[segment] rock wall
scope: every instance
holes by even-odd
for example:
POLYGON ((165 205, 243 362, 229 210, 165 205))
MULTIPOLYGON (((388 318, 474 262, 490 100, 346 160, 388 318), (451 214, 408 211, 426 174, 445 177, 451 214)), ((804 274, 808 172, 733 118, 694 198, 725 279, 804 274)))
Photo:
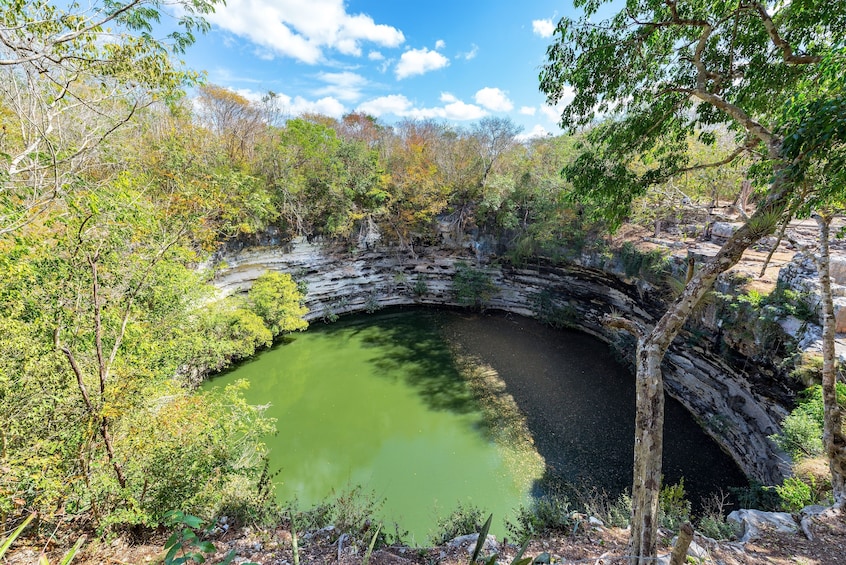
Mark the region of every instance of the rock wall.
MULTIPOLYGON (((216 257, 218 274, 214 282, 224 295, 248 290, 254 280, 266 270, 285 272, 307 283, 308 320, 314 321, 348 313, 374 310, 382 307, 419 304, 445 306, 457 305, 452 294, 452 281, 458 261, 476 265, 477 254, 468 250, 430 249, 417 253, 392 248, 348 249, 298 239, 286 245, 222 252, 216 257)), ((779 423, 788 412, 776 376, 756 364, 744 366, 744 359, 729 363, 700 341, 683 334, 671 346, 664 363, 666 391, 683 403, 711 436, 729 453, 748 476, 767 484, 779 483, 790 467, 767 436, 779 431, 779 423)), ((583 265, 554 266, 543 264, 523 267, 485 266, 500 291, 489 301, 488 307, 531 317, 537 314, 538 297, 543 295, 562 311, 574 327, 614 344, 630 355, 633 342, 602 326, 600 318, 610 310, 651 325, 662 312, 662 305, 645 283, 631 284, 609 270, 588 266, 590 260, 582 260, 583 265)))

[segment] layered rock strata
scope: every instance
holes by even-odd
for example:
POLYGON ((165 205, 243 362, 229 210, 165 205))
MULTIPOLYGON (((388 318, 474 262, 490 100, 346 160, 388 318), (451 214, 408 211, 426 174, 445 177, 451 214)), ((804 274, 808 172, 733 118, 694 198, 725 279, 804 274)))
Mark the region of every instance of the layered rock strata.
MULTIPOLYGON (((223 295, 246 291, 255 279, 268 269, 287 273, 307 284, 308 319, 313 322, 355 312, 372 311, 382 307, 408 305, 458 306, 451 290, 457 264, 462 262, 477 268, 478 254, 468 249, 429 249, 416 253, 391 247, 350 249, 298 239, 284 245, 252 248, 219 253, 215 283, 223 295)), ((742 359, 728 362, 709 348, 708 341, 683 335, 676 339, 666 356, 664 367, 666 392, 684 404, 705 429, 729 453, 748 476, 767 484, 779 483, 790 466, 767 436, 777 432, 787 410, 787 394, 773 371, 742 359)), ((629 282, 609 270, 586 265, 592 262, 586 258, 581 265, 554 266, 541 263, 522 267, 486 265, 484 269, 489 273, 499 291, 487 302, 487 307, 530 317, 537 317, 541 303, 556 310, 564 322, 614 345, 628 356, 634 341, 602 326, 601 317, 612 311, 646 325, 653 324, 664 308, 658 295, 644 282, 629 282)))

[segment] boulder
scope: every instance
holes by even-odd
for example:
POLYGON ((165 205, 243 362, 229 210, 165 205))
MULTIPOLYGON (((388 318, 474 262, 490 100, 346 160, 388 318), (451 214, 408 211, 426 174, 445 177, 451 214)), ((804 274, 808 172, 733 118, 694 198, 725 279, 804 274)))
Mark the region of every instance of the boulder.
POLYGON ((727 239, 732 236, 741 224, 734 224, 726 222, 715 222, 712 227, 711 232, 712 238, 727 239))
MULTIPOLYGON (((472 554, 475 548, 479 535, 478 533, 474 533, 457 537, 449 541, 447 545, 458 548, 459 547, 465 547, 468 554, 472 554)), ((483 545, 482 554, 499 553, 499 546, 494 535, 488 535, 483 545)))
POLYGON ((781 533, 794 533, 798 532, 798 526, 791 514, 783 512, 768 512, 750 509, 742 509, 731 512, 727 517, 728 521, 736 523, 740 526, 741 537, 740 542, 745 543, 752 539, 760 537, 761 532, 765 530, 773 531, 781 533))

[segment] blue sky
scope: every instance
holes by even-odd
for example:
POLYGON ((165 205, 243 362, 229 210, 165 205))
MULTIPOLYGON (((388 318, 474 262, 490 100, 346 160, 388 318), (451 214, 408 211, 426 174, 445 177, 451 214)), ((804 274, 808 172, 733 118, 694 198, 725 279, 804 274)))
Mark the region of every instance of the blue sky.
POLYGON ((213 29, 188 50, 183 59, 193 69, 207 71, 209 82, 224 86, 254 99, 271 90, 277 94, 284 110, 292 115, 312 111, 337 117, 352 111, 364 111, 389 124, 404 118, 432 118, 466 126, 485 116, 509 117, 523 129, 523 135, 558 134, 559 109, 548 107, 538 88, 538 74, 555 24, 561 16, 572 14, 570 1, 537 0, 526 3, 512 0, 229 0, 209 17, 213 29))

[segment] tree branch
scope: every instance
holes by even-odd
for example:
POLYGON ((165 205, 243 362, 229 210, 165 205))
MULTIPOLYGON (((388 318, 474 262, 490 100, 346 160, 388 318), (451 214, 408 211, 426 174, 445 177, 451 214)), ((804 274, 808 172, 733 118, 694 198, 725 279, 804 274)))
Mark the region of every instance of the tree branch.
POLYGON ((751 2, 756 9, 773 44, 777 48, 782 52, 782 57, 785 63, 797 65, 812 64, 818 63, 822 61, 822 57, 809 55, 795 55, 792 47, 787 41, 782 38, 771 17, 764 6, 759 2, 751 2))
POLYGON ((610 328, 624 330, 631 334, 640 341, 646 334, 645 328, 640 323, 626 319, 616 314, 605 314, 601 320, 603 324, 610 328))

